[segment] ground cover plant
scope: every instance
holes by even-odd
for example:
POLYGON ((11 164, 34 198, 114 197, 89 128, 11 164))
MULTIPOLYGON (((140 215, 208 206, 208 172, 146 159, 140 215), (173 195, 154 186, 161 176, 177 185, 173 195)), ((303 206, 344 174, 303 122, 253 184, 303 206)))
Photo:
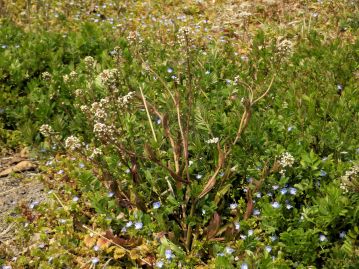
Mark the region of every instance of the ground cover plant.
POLYGON ((21 14, 13 5, 6 5, 13 17, 3 21, 0 33, 4 40, 1 62, 1 140, 10 148, 22 144, 31 145, 43 161, 41 178, 49 189, 49 201, 22 206, 9 221, 19 226, 15 248, 1 247, 0 264, 6 268, 165 268, 355 268, 359 266, 358 155, 358 76, 359 44, 356 38, 358 23, 357 6, 351 1, 293 2, 295 9, 272 0, 249 4, 225 1, 214 6, 197 1, 166 3, 164 10, 174 7, 169 16, 157 10, 162 1, 127 2, 120 6, 104 1, 95 6, 82 2, 77 4, 69 2, 47 9, 38 3, 32 7, 30 0, 21 14), (229 21, 214 14, 215 6, 240 15, 238 20, 229 21), (48 21, 52 8, 57 9, 55 19, 48 21), (46 32, 39 26, 46 21, 46 32), (217 29, 225 21, 223 29, 217 29))

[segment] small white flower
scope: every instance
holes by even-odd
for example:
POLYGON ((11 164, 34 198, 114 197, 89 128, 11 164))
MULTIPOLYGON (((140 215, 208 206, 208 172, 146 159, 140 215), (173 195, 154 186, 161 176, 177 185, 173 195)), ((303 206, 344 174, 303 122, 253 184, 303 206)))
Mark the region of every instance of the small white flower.
POLYGON ((234 223, 235 227, 236 230, 240 230, 240 223, 238 222, 236 222, 234 223))
POLYGON ((254 231, 250 229, 249 231, 248 229, 248 236, 252 236, 254 232, 254 231))
POLYGON ((217 144, 219 142, 219 138, 217 137, 215 137, 206 141, 207 144, 217 144))
POLYGON ((230 205, 230 209, 233 210, 235 210, 238 206, 238 204, 236 203, 231 203, 230 205))
POLYGON ((272 250, 271 246, 266 246, 265 248, 266 252, 270 253, 272 250))
POLYGON ((96 245, 93 247, 94 251, 99 251, 100 247, 97 245, 96 245))
POLYGON ((198 174, 196 175, 196 179, 201 179, 203 176, 204 175, 198 174))
POLYGON ((241 266, 241 269, 248 269, 248 265, 245 263, 244 262, 241 266))

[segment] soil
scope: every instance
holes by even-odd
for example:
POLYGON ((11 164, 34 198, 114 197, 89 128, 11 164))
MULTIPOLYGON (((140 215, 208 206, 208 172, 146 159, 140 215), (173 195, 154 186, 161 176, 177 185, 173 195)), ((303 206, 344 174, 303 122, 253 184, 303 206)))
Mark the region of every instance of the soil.
POLYGON ((9 216, 16 216, 16 212, 15 209, 19 206, 23 205, 29 207, 34 203, 43 201, 45 199, 44 186, 38 179, 39 172, 37 171, 35 162, 24 157, 14 155, 14 156, 0 158, 0 174, 10 168, 14 167, 22 161, 31 162, 32 166, 30 167, 26 167, 22 170, 10 173, 1 177, 0 178, 0 248, 10 244, 13 240, 15 229, 15 225, 7 220, 9 216))

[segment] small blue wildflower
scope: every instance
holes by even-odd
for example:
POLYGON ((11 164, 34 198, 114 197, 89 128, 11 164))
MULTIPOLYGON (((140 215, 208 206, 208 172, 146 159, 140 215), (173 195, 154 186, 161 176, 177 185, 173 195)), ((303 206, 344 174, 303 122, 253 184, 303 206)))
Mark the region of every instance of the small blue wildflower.
POLYGON ((248 269, 248 264, 247 263, 243 263, 241 266, 241 269, 248 269))
POLYGON ((2 269, 11 269, 13 268, 9 265, 6 265, 2 266, 2 269))
POLYGON ((95 257, 91 259, 92 264, 94 264, 94 265, 98 263, 99 262, 99 258, 95 257))
POLYGON ((280 208, 280 204, 276 201, 272 203, 271 202, 272 207, 276 209, 280 208))
POLYGON ((230 205, 230 209, 233 210, 235 210, 238 206, 238 204, 236 203, 231 203, 230 205))
POLYGON ((114 192, 110 192, 107 194, 107 198, 108 197, 110 198, 114 196, 114 192))
POLYGON ((241 233, 240 237, 243 241, 244 240, 248 237, 246 235, 242 235, 241 233))
POLYGON ((232 254, 235 250, 234 249, 230 247, 227 247, 226 246, 225 251, 227 254, 232 254))
POLYGON ((156 123, 159 125, 159 123, 160 125, 162 121, 160 120, 162 119, 157 119, 156 123))
POLYGON ((96 245, 93 247, 94 251, 99 251, 100 247, 97 245, 96 245))
POLYGON ((170 77, 174 80, 176 80, 178 78, 174 75, 173 75, 170 77))
POLYGON ((37 246, 41 249, 42 249, 46 246, 44 245, 46 244, 42 243, 37 246))
POLYGON ((282 188, 280 191, 282 195, 285 195, 288 191, 288 189, 286 188, 282 188))
POLYGON ((131 173, 130 172, 130 169, 126 169, 125 172, 127 174, 131 173))
POLYGON ((328 174, 323 170, 321 170, 320 172, 320 176, 324 177, 328 174))
POLYGON ((79 199, 79 197, 78 196, 74 196, 72 200, 73 202, 77 202, 79 199))
POLYGON ((227 85, 230 85, 232 81, 229 79, 225 79, 227 85))
POLYGON ((172 250, 170 249, 166 249, 165 252, 165 256, 167 260, 171 260, 173 257, 172 250))
POLYGON ((342 239, 346 236, 346 232, 344 231, 343 231, 339 233, 339 237, 342 239))
POLYGON ((277 185, 273 185, 272 188, 274 190, 276 190, 280 187, 277 185))
POLYGON ((157 201, 158 202, 154 202, 153 205, 153 209, 157 209, 160 208, 161 204, 161 202, 157 201))
POLYGON ((132 226, 134 224, 132 223, 134 222, 130 221, 126 223, 126 227, 128 228, 132 226))
POLYGON ((252 183, 253 182, 253 178, 251 177, 247 177, 246 181, 248 182, 246 183, 252 183))
POLYGON ((86 167, 85 166, 84 163, 79 163, 79 167, 82 168, 86 167))
POLYGON ((294 128, 295 127, 289 126, 287 129, 288 132, 291 132, 294 128))
POLYGON ((248 236, 252 236, 254 232, 251 228, 249 231, 248 229, 248 236))
POLYGON ((163 261, 160 261, 156 262, 156 267, 158 268, 162 268, 164 266, 164 262, 163 261))
POLYGON ((265 248, 266 252, 270 253, 272 251, 272 247, 270 246, 266 246, 265 248))
POLYGON ((287 204, 286 207, 288 210, 292 208, 293 208, 293 206, 289 204, 287 204))
POLYGON ((218 253, 217 252, 217 256, 223 257, 224 255, 224 253, 222 252, 218 253))
POLYGON ((6 49, 7 47, 7 45, 2 45, 1 48, 6 49))
POLYGON ((253 210, 253 215, 256 216, 260 215, 260 210, 256 209, 253 210))
POLYGON ((277 240, 279 238, 275 235, 271 236, 270 235, 270 240, 273 242, 277 240))
POLYGON ((255 194, 256 198, 261 198, 262 196, 261 192, 258 192, 255 194))
POLYGON ((224 172, 222 172, 218 175, 221 177, 223 177, 224 176, 224 172))
POLYGON ((207 75, 211 74, 209 73, 211 72, 207 70, 205 73, 207 75))
POLYGON ((235 227, 236 230, 240 230, 240 223, 238 222, 236 222, 234 223, 235 227))
POLYGON ((327 241, 327 239, 325 235, 321 234, 319 237, 319 240, 322 242, 327 241))
POLYGON ((203 176, 204 175, 198 174, 196 175, 196 179, 201 179, 203 176))
POLYGON ((65 219, 59 219, 59 221, 62 225, 63 224, 67 222, 65 219))
POLYGON ((135 225, 135 229, 138 230, 142 229, 143 227, 143 223, 141 222, 136 222, 135 225))
POLYGON ((56 173, 60 175, 64 173, 64 170, 60 170, 56 173))
POLYGON ((173 69, 171 68, 167 68, 167 72, 170 73, 174 72, 173 71, 173 69))
POLYGON ((297 191, 297 189, 293 187, 289 188, 289 193, 292 195, 296 195, 297 191))
POLYGON ((121 230, 122 233, 126 233, 127 231, 126 227, 123 227, 121 230))
POLYGON ((268 191, 267 196, 272 197, 273 195, 270 191, 269 193, 268 191))
POLYGON ((340 91, 344 90, 343 89, 343 86, 340 84, 337 85, 337 90, 340 91))

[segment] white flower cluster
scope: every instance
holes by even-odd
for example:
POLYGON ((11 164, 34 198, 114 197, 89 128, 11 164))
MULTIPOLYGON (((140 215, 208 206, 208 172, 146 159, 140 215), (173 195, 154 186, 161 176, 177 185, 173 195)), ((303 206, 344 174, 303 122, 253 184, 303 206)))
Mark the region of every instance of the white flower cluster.
POLYGON ((282 54, 290 54, 292 52, 293 48, 293 43, 289 40, 286 39, 282 40, 282 41, 278 43, 277 48, 279 53, 282 54))
POLYGON ((215 137, 206 141, 207 144, 217 144, 219 142, 219 138, 217 137, 215 137))
POLYGON ((89 68, 89 70, 93 69, 94 65, 95 65, 95 61, 93 57, 91 56, 87 56, 84 58, 84 62, 88 70, 89 68))
POLYGON ((107 117, 107 114, 105 109, 109 103, 109 99, 108 98, 104 98, 99 101, 101 102, 94 102, 91 106, 90 111, 94 116, 95 121, 105 121, 107 117))
POLYGON ((191 37, 193 33, 193 31, 188 27, 181 27, 178 32, 177 36, 180 46, 184 47, 188 44, 192 43, 192 41, 191 37))
POLYGON ((93 159, 97 156, 102 155, 102 150, 99 148, 95 148, 89 158, 92 159, 93 159))
POLYGON ((282 170, 281 169, 280 174, 284 175, 285 171, 284 172, 284 168, 288 167, 292 167, 295 161, 294 157, 293 157, 290 153, 286 152, 282 154, 279 162, 281 166, 282 170))
POLYGON ((68 137, 65 141, 65 146, 66 148, 71 150, 73 151, 77 149, 81 148, 81 144, 80 140, 76 137, 75 136, 72 136, 68 137))
POLYGON ((115 69, 107 69, 102 71, 102 73, 100 73, 100 78, 103 84, 105 84, 107 86, 111 86, 115 84, 116 80, 118 77, 119 73, 118 69, 114 68, 115 69))
POLYGON ((42 73, 42 78, 47 81, 50 81, 52 79, 52 75, 48 72, 46 71, 42 73))
POLYGON ((94 129, 93 130, 96 136, 100 137, 98 138, 103 138, 108 136, 112 138, 115 132, 115 127, 112 125, 110 125, 110 126, 100 122, 96 122, 94 125, 94 129))
POLYGON ((75 92, 75 96, 78 98, 83 96, 84 94, 84 93, 83 89, 76 89, 75 92))
MULTIPOLYGON (((341 178, 342 183, 341 181, 340 188, 345 192, 349 192, 349 190, 351 187, 355 187, 355 185, 359 183, 358 181, 359 169, 359 164, 355 164, 350 170, 346 171, 345 176, 344 174, 341 178), (353 182, 356 178, 357 182, 353 182)), ((359 187, 358 185, 357 187, 359 187)))
POLYGON ((127 107, 127 106, 133 98, 135 94, 135 92, 131 91, 133 92, 130 92, 124 96, 118 98, 117 102, 120 107, 122 108, 127 107))
POLYGON ((129 34, 127 38, 130 44, 132 45, 136 43, 141 44, 143 41, 143 39, 140 34, 136 31, 133 31, 129 32, 129 34))
POLYGON ((52 136, 50 135, 54 133, 54 131, 51 126, 47 124, 43 124, 39 129, 40 133, 45 137, 47 137, 52 136))

